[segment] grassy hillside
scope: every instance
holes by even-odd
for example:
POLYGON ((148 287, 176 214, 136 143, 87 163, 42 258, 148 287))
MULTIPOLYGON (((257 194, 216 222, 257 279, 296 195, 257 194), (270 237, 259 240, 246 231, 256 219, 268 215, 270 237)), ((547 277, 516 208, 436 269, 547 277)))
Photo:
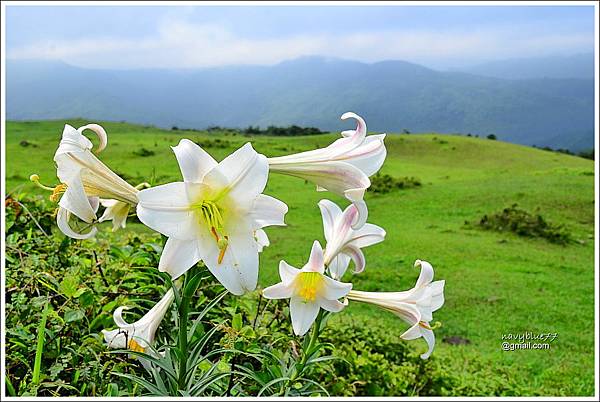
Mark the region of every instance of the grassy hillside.
MULTIPOLYGON (((436 277, 446 280, 446 304, 433 317, 444 325, 436 331, 438 342, 433 359, 453 370, 463 373, 467 381, 510 383, 512 391, 527 395, 592 395, 594 383, 594 164, 589 160, 491 140, 467 137, 422 135, 391 135, 386 139, 388 157, 381 172, 395 177, 414 176, 422 182, 421 187, 367 195, 371 222, 384 227, 388 234, 385 242, 366 249, 367 267, 365 272, 351 278, 355 289, 389 291, 410 288, 419 273, 411 264, 418 258, 431 262, 436 270, 436 277), (573 240, 568 245, 553 244, 542 238, 524 238, 511 233, 480 230, 464 222, 476 223, 485 214, 492 214, 515 203, 525 210, 542 215, 549 223, 565 225, 573 240), (559 333, 549 350, 501 351, 502 334, 527 332, 559 333), (452 336, 467 339, 469 344, 453 345, 441 340, 452 336)), ((209 135, 202 132, 175 132, 120 123, 104 123, 110 143, 101 156, 105 163, 134 184, 145 180, 157 184, 180 179, 177 163, 169 147, 176 145, 180 138, 188 138, 201 144, 219 160, 247 141, 252 141, 257 151, 274 156, 325 146, 340 135, 336 134, 298 138, 277 138, 209 135)), ((324 197, 343 203, 339 197, 314 191, 314 186, 297 179, 272 174, 266 192, 288 203, 287 227, 266 229, 272 244, 261 255, 261 285, 266 286, 277 281, 277 263, 281 259, 299 267, 306 261, 312 240, 323 238, 317 202, 324 197)), ((56 183, 52 157, 62 131, 63 121, 7 122, 6 149, 6 190, 37 191, 26 181, 30 174, 38 173, 45 184, 56 183)), ((358 315, 372 317, 372 321, 400 334, 406 327, 392 315, 360 305, 350 305, 336 320, 358 315)), ((424 350, 424 341, 412 342, 414 348, 424 350)), ((83 126, 84 121, 69 121, 75 127, 83 126)))

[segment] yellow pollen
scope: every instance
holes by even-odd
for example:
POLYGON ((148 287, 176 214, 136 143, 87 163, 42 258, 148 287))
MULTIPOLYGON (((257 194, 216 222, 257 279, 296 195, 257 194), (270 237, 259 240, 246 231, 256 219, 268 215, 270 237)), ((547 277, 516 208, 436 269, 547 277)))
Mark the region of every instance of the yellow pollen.
POLYGON ((314 302, 317 296, 322 289, 324 284, 324 280, 323 275, 317 272, 302 272, 295 278, 295 284, 297 295, 303 298, 307 302, 314 302))
POLYGON ((67 189, 67 185, 63 183, 61 183, 54 188, 52 193, 49 198, 51 202, 58 202, 61 196, 67 189))
POLYGON ((215 228, 216 227, 211 227, 210 231, 214 238, 217 243, 219 242, 219 236, 215 228))
POLYGON ((144 352, 145 350, 145 348, 143 347, 133 339, 131 339, 130 341, 129 339, 128 347, 130 350, 140 352, 144 352))

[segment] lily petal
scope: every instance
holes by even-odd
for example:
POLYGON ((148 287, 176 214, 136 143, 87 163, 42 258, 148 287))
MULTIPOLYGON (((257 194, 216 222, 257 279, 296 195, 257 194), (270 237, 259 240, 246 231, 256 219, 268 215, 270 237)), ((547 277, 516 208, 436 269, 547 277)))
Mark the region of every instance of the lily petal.
POLYGON ((126 337, 125 332, 119 329, 112 330, 103 330, 101 331, 104 337, 104 340, 107 344, 109 348, 119 349, 123 349, 127 348, 127 341, 126 337))
POLYGON ((250 216, 256 223, 259 228, 267 226, 276 225, 285 226, 284 217, 288 210, 287 205, 281 201, 273 197, 264 194, 260 194, 255 198, 253 206, 250 212, 250 216))
POLYGON ((138 218, 147 226, 167 236, 182 240, 190 240, 195 238, 203 223, 200 217, 193 208, 193 202, 201 198, 201 194, 205 191, 205 186, 195 183, 176 182, 150 188, 140 191, 137 195, 138 199, 137 212, 138 218))
POLYGON ((127 310, 131 307, 125 306, 120 306, 114 311, 113 316, 113 320, 118 327, 127 327, 131 325, 125 321, 122 315, 122 314, 124 310, 127 310))
POLYGON ((368 218, 368 209, 366 203, 363 199, 365 189, 359 188, 361 189, 350 190, 344 192, 344 196, 351 201, 358 211, 356 218, 351 227, 356 230, 360 229, 366 222, 368 218))
POLYGON ((205 151, 195 143, 187 139, 182 139, 177 146, 171 148, 175 154, 182 174, 184 182, 201 183, 204 175, 217 166, 217 162, 205 151))
POLYGON ((433 351, 435 346, 435 336, 433 331, 425 328, 421 328, 421 332, 422 336, 425 340, 428 346, 428 350, 420 356, 423 359, 428 359, 433 351))
POLYGON ((290 298, 293 293, 293 287, 286 285, 282 282, 277 284, 276 284, 266 288, 262 291, 263 297, 270 299, 279 299, 290 298))
POLYGON ((327 161, 329 162, 297 163, 271 165, 270 170, 274 172, 279 172, 311 181, 332 192, 343 196, 347 190, 362 189, 362 194, 370 185, 370 181, 366 175, 356 167, 348 163, 337 161, 327 161))
POLYGON ((360 248, 356 247, 353 245, 347 245, 343 251, 346 254, 348 254, 354 263, 355 267, 354 273, 357 274, 363 272, 365 268, 366 262, 365 257, 363 253, 360 248))
POLYGON ((58 209, 57 218, 57 224, 60 230, 66 235, 72 238, 77 239, 87 239, 93 237, 97 233, 97 229, 93 226, 88 233, 81 233, 74 231, 71 227, 69 223, 69 218, 71 213, 67 210, 62 207, 58 209))
POLYGON ((445 284, 445 280, 436 281, 431 283, 432 293, 433 294, 431 302, 431 307, 432 311, 435 311, 442 307, 444 303, 444 292, 443 294, 445 284))
POLYGON ((357 128, 354 130, 346 130, 341 133, 343 137, 351 137, 355 141, 356 145, 360 145, 364 140, 367 133, 367 128, 365 120, 354 112, 346 112, 341 116, 341 120, 345 120, 351 118, 355 119, 357 122, 357 128))
POLYGON ((325 285, 322 295, 325 299, 334 300, 341 298, 345 296, 349 293, 352 288, 352 284, 348 283, 340 282, 326 276, 323 276, 325 285))
POLYGON ((386 235, 386 231, 380 227, 376 225, 368 223, 365 223, 364 226, 357 230, 352 237, 351 244, 356 247, 361 248, 373 245, 383 241, 386 235))
POLYGON ((292 297, 290 301, 290 312, 293 330, 296 335, 302 336, 308 331, 314 322, 321 307, 316 303, 307 303, 302 298, 296 297, 292 297))
POLYGON ((268 247, 270 244, 270 242, 266 233, 263 229, 257 229, 254 233, 254 237, 257 244, 258 250, 260 252, 262 252, 264 247, 268 247))
POLYGON ((164 272, 168 272, 171 276, 173 280, 179 277, 201 260, 202 255, 199 249, 199 243, 196 239, 188 240, 180 240, 170 236, 167 240, 160 258, 159 265, 159 271, 164 272))
POLYGON ((366 137, 362 145, 359 147, 347 153, 348 158, 347 162, 358 168, 368 176, 375 174, 380 169, 384 162, 387 155, 387 151, 383 141, 387 134, 379 134, 366 137))
POLYGON ((324 200, 319 201, 318 205, 320 209, 323 221, 324 231, 324 235, 327 242, 329 242, 335 235, 335 223, 339 218, 342 214, 342 212, 338 205, 327 199, 322 199, 324 200))
POLYGON ((269 168, 266 157, 256 152, 250 143, 246 144, 227 157, 204 176, 203 182, 210 186, 226 193, 240 205, 251 205, 257 196, 262 193, 266 185, 269 168))
POLYGON ((295 281, 297 275, 302 271, 288 264, 282 260, 279 265, 279 271, 280 277, 285 285, 289 285, 295 281))
POLYGON ((414 266, 416 267, 420 267, 421 271, 416 283, 415 288, 421 288, 431 283, 433 279, 434 275, 434 271, 432 265, 426 261, 416 260, 414 266))
POLYGON ((333 312, 340 312, 345 306, 345 304, 337 300, 329 300, 324 298, 320 298, 319 303, 320 307, 328 311, 333 312))
POLYGON ((307 271, 316 272, 323 274, 324 272, 324 262, 323 249, 318 241, 314 241, 311 251, 308 263, 307 263, 303 269, 307 271))
POLYGON ((228 231, 229 235, 228 245, 224 253, 221 261, 219 262, 221 251, 214 240, 208 236, 203 242, 206 247, 205 253, 203 257, 204 262, 211 272, 217 279, 227 290, 236 295, 241 295, 256 288, 258 277, 258 247, 253 237, 247 235, 241 227, 239 232, 228 231))
POLYGON ((109 199, 100 199, 100 203, 106 208, 102 216, 100 217, 99 222, 103 222, 109 220, 113 220, 113 226, 112 230, 115 231, 119 228, 126 228, 126 220, 132 205, 120 201, 109 199))
POLYGON ((68 183, 67 189, 59 201, 60 206, 72 213, 85 222, 90 223, 96 219, 95 211, 90 204, 88 197, 84 189, 83 184, 80 178, 81 171, 81 167, 69 162, 71 156, 62 154, 54 158, 58 166, 57 171, 57 175, 62 183, 68 183))
POLYGON ((328 269, 330 274, 333 279, 341 279, 346 271, 349 265, 351 258, 346 253, 341 252, 335 256, 329 264, 328 269))
POLYGON ((94 132, 97 136, 99 140, 99 146, 95 153, 99 153, 104 150, 107 144, 107 136, 106 132, 103 127, 97 124, 88 124, 81 127, 77 130, 83 135, 83 132, 88 129, 94 132))
POLYGON ((62 154, 73 152, 83 152, 81 151, 92 149, 93 145, 91 141, 86 137, 82 135, 79 131, 70 125, 66 124, 63 129, 62 138, 59 144, 59 146, 55 154, 55 157, 62 154))

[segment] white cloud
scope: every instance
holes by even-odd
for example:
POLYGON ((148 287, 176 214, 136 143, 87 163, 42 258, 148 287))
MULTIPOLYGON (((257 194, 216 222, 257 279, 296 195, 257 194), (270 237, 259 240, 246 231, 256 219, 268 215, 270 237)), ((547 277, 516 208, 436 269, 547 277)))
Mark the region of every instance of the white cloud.
POLYGON ((175 19, 168 19, 159 24, 156 34, 137 40, 114 37, 88 38, 65 40, 47 40, 8 50, 7 57, 14 59, 59 59, 75 65, 89 67, 133 68, 146 67, 160 68, 185 67, 204 67, 237 64, 270 64, 305 55, 323 55, 371 62, 388 59, 400 59, 418 62, 438 63, 442 60, 463 60, 467 63, 475 60, 533 56, 561 53, 571 53, 593 48, 593 38, 585 35, 525 35, 521 29, 492 29, 473 32, 447 32, 435 29, 430 31, 408 30, 388 30, 339 34, 307 34, 284 37, 264 38, 241 38, 219 25, 195 24, 175 19))

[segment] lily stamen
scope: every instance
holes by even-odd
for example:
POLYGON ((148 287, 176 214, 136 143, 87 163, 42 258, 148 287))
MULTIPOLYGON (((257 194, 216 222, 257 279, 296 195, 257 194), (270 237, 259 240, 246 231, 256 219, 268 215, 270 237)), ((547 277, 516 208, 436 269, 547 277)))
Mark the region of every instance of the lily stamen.
POLYGON ((60 198, 65 192, 67 189, 67 185, 63 183, 59 184, 54 187, 47 186, 41 183, 39 175, 33 173, 30 177, 30 181, 34 183, 38 187, 45 190, 53 192, 49 197, 50 201, 54 202, 58 202, 60 198))
POLYGON ((128 344, 128 348, 133 351, 141 352, 145 352, 145 348, 133 339, 131 339, 128 344))
POLYGON ((215 227, 213 227, 215 226, 211 227, 210 231, 213 236, 214 237, 216 242, 218 243, 219 241, 219 237, 215 227))
POLYGON ((436 321, 432 326, 431 324, 431 328, 432 330, 437 329, 441 327, 442 327, 442 322, 438 321, 436 321))
POLYGON ((65 192, 67 189, 67 185, 63 183, 61 183, 54 188, 52 193, 49 198, 50 200, 54 202, 58 202, 60 198, 65 192))
POLYGON ((220 251, 218 258, 218 264, 221 264, 223 260, 225 252, 227 248, 228 244, 228 236, 225 235, 223 239, 219 239, 217 242, 218 247, 220 251))
POLYGON ((40 179, 39 175, 35 174, 32 174, 29 179, 32 182, 37 186, 45 190, 52 191, 56 188, 47 186, 44 185, 39 181, 40 179))
POLYGON ((421 321, 417 324, 423 328, 427 329, 428 330, 432 330, 432 329, 426 322, 422 321, 421 321))

